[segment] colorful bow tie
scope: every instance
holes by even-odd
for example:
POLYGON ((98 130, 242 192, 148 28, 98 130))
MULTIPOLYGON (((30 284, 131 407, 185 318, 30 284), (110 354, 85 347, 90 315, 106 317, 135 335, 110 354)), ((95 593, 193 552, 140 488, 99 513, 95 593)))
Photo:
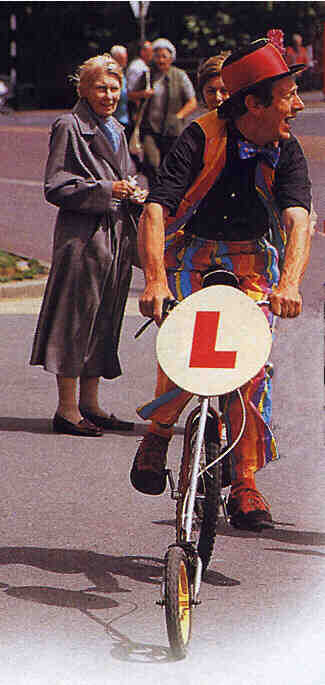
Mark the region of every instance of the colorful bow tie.
POLYGON ((253 157, 257 155, 261 156, 268 162, 271 167, 275 168, 279 160, 280 154, 280 148, 273 145, 267 146, 259 146, 255 144, 245 140, 238 140, 238 144, 239 156, 242 159, 248 159, 253 157))

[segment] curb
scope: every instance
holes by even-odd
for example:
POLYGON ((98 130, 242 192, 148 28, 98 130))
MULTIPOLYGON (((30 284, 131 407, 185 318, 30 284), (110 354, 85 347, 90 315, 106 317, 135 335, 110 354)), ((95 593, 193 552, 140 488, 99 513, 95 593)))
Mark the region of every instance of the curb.
MULTIPOLYGON (((36 279, 32 281, 26 281, 10 283, 0 285, 0 300, 10 298, 14 299, 27 298, 32 298, 43 297, 48 277, 47 276, 41 279, 36 279)), ((325 232, 321 232, 317 228, 315 232, 325 238, 325 232)))
POLYGON ((41 279, 38 279, 22 281, 4 284, 0 285, 0 299, 11 298, 16 299, 32 297, 42 297, 44 293, 47 281, 47 276, 41 279))

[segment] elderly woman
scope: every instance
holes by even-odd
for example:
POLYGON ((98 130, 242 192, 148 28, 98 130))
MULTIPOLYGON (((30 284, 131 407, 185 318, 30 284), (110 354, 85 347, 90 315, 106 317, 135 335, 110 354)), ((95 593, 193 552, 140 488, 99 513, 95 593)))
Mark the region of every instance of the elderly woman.
POLYGON ((72 111, 56 120, 52 128, 49 153, 45 177, 45 194, 47 201, 59 208, 55 229, 52 265, 35 336, 31 360, 31 365, 43 365, 45 370, 57 374, 58 406, 53 421, 53 432, 85 436, 101 436, 103 430, 133 430, 133 424, 108 415, 98 404, 98 389, 100 376, 110 380, 122 374, 118 357, 118 345, 123 315, 131 277, 132 254, 135 236, 135 224, 130 213, 130 201, 142 202, 141 192, 128 176, 131 164, 123 128, 112 116, 117 106, 121 92, 122 70, 109 54, 89 58, 79 69, 73 79, 76 83, 79 100, 72 111), (79 403, 77 399, 78 378, 80 382, 79 403))
POLYGON ((209 111, 213 110, 221 104, 229 96, 221 78, 221 69, 224 61, 230 54, 230 52, 225 52, 209 58, 200 65, 197 74, 197 81, 198 89, 204 103, 209 111))
MULTIPOLYGON (((172 65, 176 58, 176 51, 174 45, 167 39, 161 38, 152 42, 153 54, 153 65, 151 73, 151 83, 153 90, 153 94, 147 102, 142 121, 141 131, 144 149, 144 171, 148 176, 150 185, 155 179, 158 169, 164 157, 184 127, 184 119, 198 106, 193 85, 186 72, 172 65)), ((143 76, 134 87, 135 91, 141 91, 147 87, 143 76)))

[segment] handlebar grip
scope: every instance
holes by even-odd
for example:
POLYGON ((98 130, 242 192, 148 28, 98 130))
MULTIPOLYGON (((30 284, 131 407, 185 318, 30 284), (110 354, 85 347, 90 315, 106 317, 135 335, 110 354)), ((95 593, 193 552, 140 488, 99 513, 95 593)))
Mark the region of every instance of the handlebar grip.
POLYGON ((134 335, 134 338, 137 339, 146 329, 154 320, 153 318, 149 318, 138 330, 134 335))
MULTIPOLYGON (((178 301, 174 299, 173 300, 166 298, 163 302, 163 306, 162 311, 164 319, 168 314, 178 303, 178 301)), ((154 319, 155 318, 151 317, 141 326, 135 334, 134 337, 135 339, 139 337, 154 320, 154 319)))
POLYGON ((175 299, 170 299, 166 298, 163 302, 163 309, 162 307, 163 316, 166 316, 178 303, 179 302, 175 299))

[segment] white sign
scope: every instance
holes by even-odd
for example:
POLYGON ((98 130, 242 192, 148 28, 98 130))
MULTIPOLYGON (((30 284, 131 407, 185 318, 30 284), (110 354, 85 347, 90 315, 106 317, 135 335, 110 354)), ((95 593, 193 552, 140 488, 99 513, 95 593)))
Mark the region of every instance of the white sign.
POLYGON ((186 298, 172 310, 160 328, 157 336, 156 350, 159 363, 169 378, 178 386, 196 395, 212 396, 226 393, 240 387, 258 373, 267 360, 271 349, 272 337, 266 317, 260 307, 250 298, 239 290, 228 286, 217 285, 208 287, 186 298))

